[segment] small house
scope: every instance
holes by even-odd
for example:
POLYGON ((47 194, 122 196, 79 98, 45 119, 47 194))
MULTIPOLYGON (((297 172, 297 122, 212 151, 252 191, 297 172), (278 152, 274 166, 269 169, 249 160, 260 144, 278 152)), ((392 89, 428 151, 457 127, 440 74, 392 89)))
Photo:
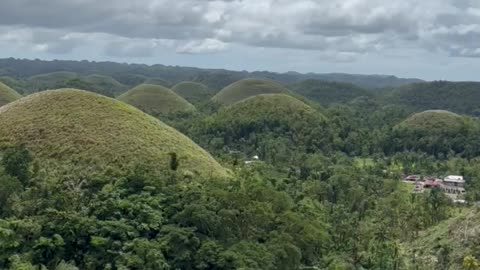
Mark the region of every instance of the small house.
POLYGON ((450 194, 461 194, 465 193, 465 187, 464 189, 465 184, 465 180, 464 180, 463 176, 449 175, 451 176, 448 176, 443 179, 442 188, 443 191, 450 194))

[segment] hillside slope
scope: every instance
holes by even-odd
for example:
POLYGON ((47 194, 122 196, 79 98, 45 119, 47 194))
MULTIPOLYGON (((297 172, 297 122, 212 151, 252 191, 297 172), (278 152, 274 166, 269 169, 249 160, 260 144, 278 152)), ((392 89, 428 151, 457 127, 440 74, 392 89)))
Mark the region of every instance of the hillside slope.
POLYGON ((208 100, 210 98, 210 94, 207 87, 203 84, 196 82, 188 81, 183 82, 179 83, 172 87, 172 91, 173 91, 177 94, 185 99, 190 102, 196 103, 208 100))
POLYGON ((40 163, 45 170, 46 174, 59 177, 91 177, 98 174, 126 175, 137 165, 147 166, 158 173, 168 170, 170 159, 169 153, 176 153, 180 161, 180 170, 193 172, 205 176, 225 176, 225 170, 206 152, 182 134, 158 120, 130 106, 116 100, 81 90, 64 89, 40 92, 21 99, 0 108, 0 148, 24 143, 32 153, 36 161, 40 163))
POLYGON ((355 99, 362 96, 369 97, 373 95, 367 90, 352 84, 335 82, 314 80, 308 80, 297 84, 295 84, 290 87, 294 92, 299 94, 309 99, 320 103, 323 105, 328 105, 334 103, 346 103, 355 99))
POLYGON ((21 96, 20 94, 19 94, 14 90, 8 86, 1 82, 0 83, 0 107, 4 105, 14 101, 22 97, 21 96))
POLYGON ((280 84, 274 81, 267 80, 251 79, 244 79, 231 84, 223 89, 212 98, 212 100, 221 104, 226 105, 230 105, 237 102, 253 96, 264 94, 288 94, 289 90, 280 84))

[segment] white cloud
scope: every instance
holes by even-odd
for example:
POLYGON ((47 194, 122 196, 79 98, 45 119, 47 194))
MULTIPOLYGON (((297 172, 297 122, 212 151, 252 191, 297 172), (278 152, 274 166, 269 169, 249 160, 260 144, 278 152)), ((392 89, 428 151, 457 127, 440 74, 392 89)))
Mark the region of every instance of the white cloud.
POLYGON ((23 43, 32 43, 54 53, 69 52, 68 46, 76 47, 78 42, 97 43, 92 37, 109 39, 106 51, 113 55, 150 56, 159 48, 168 48, 179 53, 212 53, 224 50, 230 45, 239 44, 255 47, 289 48, 333 53, 339 55, 358 55, 373 52, 381 52, 387 48, 422 48, 429 51, 434 50, 454 56, 475 57, 480 46, 479 38, 480 20, 480 2, 476 0, 404 0, 400 1, 368 0, 213 0, 206 1, 196 0, 145 0, 141 1, 115 0, 96 1, 92 0, 53 0, 49 1, 27 0, 2 0, 0 12, 0 25, 28 32, 4 34, 1 38, 23 43), (58 32, 64 34, 59 40, 48 40, 58 32), (40 34, 25 29, 43 29, 44 41, 40 34))
POLYGON ((219 40, 213 39, 203 39, 205 40, 191 41, 189 42, 180 46, 176 49, 177 53, 194 54, 215 53, 226 50, 227 48, 227 44, 219 40))

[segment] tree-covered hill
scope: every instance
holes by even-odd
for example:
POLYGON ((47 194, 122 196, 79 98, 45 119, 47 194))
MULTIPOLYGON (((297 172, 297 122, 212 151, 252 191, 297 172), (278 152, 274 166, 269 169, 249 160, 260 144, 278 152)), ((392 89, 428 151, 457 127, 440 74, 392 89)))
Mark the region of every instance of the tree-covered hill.
POLYGON ((472 118, 441 110, 431 110, 414 114, 393 128, 389 145, 390 153, 402 151, 422 151, 436 156, 441 155, 458 154, 470 158, 480 155, 480 141, 477 139, 480 135, 480 122, 477 118, 472 118))
POLYGON ((274 163, 281 162, 287 163, 290 157, 288 153, 300 152, 304 151, 309 152, 329 147, 323 143, 328 140, 325 117, 319 112, 301 101, 291 96, 283 94, 260 94, 221 109, 218 113, 205 119, 197 130, 200 134, 191 135, 196 138, 210 149, 217 152, 226 148, 251 155, 259 155, 263 159, 274 163))
POLYGON ((310 100, 317 102, 323 105, 327 105, 335 103, 346 103, 351 101, 361 96, 370 97, 374 95, 372 93, 360 87, 356 86, 352 84, 335 82, 325 81, 312 80, 308 80, 289 86, 294 92, 303 96, 310 100))
POLYGON ((387 98, 387 102, 401 105, 417 111, 432 110, 448 110, 457 113, 475 115, 480 115, 479 111, 480 93, 480 83, 474 82, 457 82, 438 81, 434 82, 413 84, 401 87, 393 91, 387 98))

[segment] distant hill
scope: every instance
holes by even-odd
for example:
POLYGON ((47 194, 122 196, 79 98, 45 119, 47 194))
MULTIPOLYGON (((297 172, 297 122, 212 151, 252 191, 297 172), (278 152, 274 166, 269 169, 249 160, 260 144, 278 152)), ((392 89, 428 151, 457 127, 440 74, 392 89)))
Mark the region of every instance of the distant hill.
POLYGON ((14 90, 8 86, 1 82, 0 83, 0 107, 5 105, 18 99, 21 98, 21 95, 19 94, 14 90))
POLYGON ((173 85, 171 83, 163 79, 159 78, 148 78, 142 83, 147 84, 152 84, 159 85, 169 88, 173 85))
POLYGON ((190 112, 195 110, 195 107, 183 98, 178 95, 171 90, 159 85, 143 84, 133 88, 117 98, 119 100, 129 104, 151 115, 156 116, 160 114, 165 114, 179 112, 190 112))
POLYGON ((405 106, 413 110, 419 111, 430 110, 448 110, 453 112, 480 116, 480 82, 458 82, 436 81, 435 82, 423 83, 417 83, 401 87, 390 93, 387 98, 387 102, 405 106))
POLYGON ((29 78, 24 82, 25 87, 29 93, 32 93, 50 89, 69 88, 73 88, 85 90, 101 94, 110 97, 114 97, 125 91, 128 87, 111 77, 106 75, 94 74, 84 75, 71 72, 54 72, 44 74, 36 75, 29 78))
POLYGON ((12 76, 18 78, 27 78, 35 75, 61 71, 69 71, 84 75, 93 73, 111 76, 123 84, 130 86, 137 85, 144 82, 149 78, 161 78, 174 84, 183 81, 195 81, 203 83, 211 89, 218 91, 228 85, 236 81, 247 78, 267 79, 276 81, 286 84, 294 84, 308 79, 343 82, 350 83, 366 88, 373 88, 394 87, 422 81, 418 79, 407 79, 384 75, 365 75, 334 73, 324 74, 311 73, 305 74, 295 72, 279 73, 264 71, 246 72, 248 71, 233 71, 221 69, 203 69, 191 67, 167 66, 158 64, 150 66, 143 64, 127 64, 108 62, 72 61, 63 61, 57 60, 53 61, 31 60, 9 58, 7 59, 0 59, 1 75, 12 76))
POLYGON ((0 148, 20 144, 24 144, 48 175, 63 178, 70 177, 88 179, 97 175, 127 175, 138 165, 147 166, 159 174, 169 169, 170 153, 176 153, 180 161, 179 170, 207 176, 223 176, 227 173, 211 156, 182 134, 158 120, 122 102, 99 95, 79 90, 63 89, 42 92, 25 97, 18 101, 8 104, 0 109, 0 148))
POLYGON ((197 82, 188 81, 179 83, 172 87, 172 91, 186 99, 186 100, 190 102, 195 103, 206 101, 210 98, 211 98, 211 94, 206 85, 197 82))
POLYGON ((253 96, 264 94, 288 94, 289 90, 282 85, 277 82, 269 80, 249 79, 243 79, 232 84, 228 86, 223 89, 212 98, 212 100, 221 104, 226 105, 230 105, 237 102, 253 96))
POLYGON ((119 89, 124 89, 125 85, 122 84, 113 78, 109 76, 101 75, 97 74, 93 74, 85 77, 84 76, 84 80, 96 86, 105 90, 119 91, 117 90, 119 89))
POLYGON ((417 132, 428 133, 454 133, 460 131, 464 123, 463 117, 457 114, 448 111, 440 110, 430 110, 411 115, 411 116, 397 126, 397 128, 413 130, 417 132))
POLYGON ((29 88, 34 89, 35 92, 38 91, 55 88, 59 83, 78 78, 78 74, 74 72, 65 72, 55 72, 36 75, 31 77, 27 79, 27 83, 29 84, 29 88))
POLYGON ((327 81, 311 80, 307 80, 293 85, 292 84, 289 88, 293 90, 294 92, 303 96, 313 101, 315 101, 323 105, 326 105, 334 103, 348 103, 356 98, 364 96, 367 97, 372 96, 372 93, 362 88, 352 84, 346 83, 335 82, 327 81))
POLYGON ((13 89, 15 89, 18 93, 22 94, 25 92, 26 84, 24 81, 21 81, 11 77, 7 76, 1 76, 0 78, 0 82, 1 82, 13 89))

